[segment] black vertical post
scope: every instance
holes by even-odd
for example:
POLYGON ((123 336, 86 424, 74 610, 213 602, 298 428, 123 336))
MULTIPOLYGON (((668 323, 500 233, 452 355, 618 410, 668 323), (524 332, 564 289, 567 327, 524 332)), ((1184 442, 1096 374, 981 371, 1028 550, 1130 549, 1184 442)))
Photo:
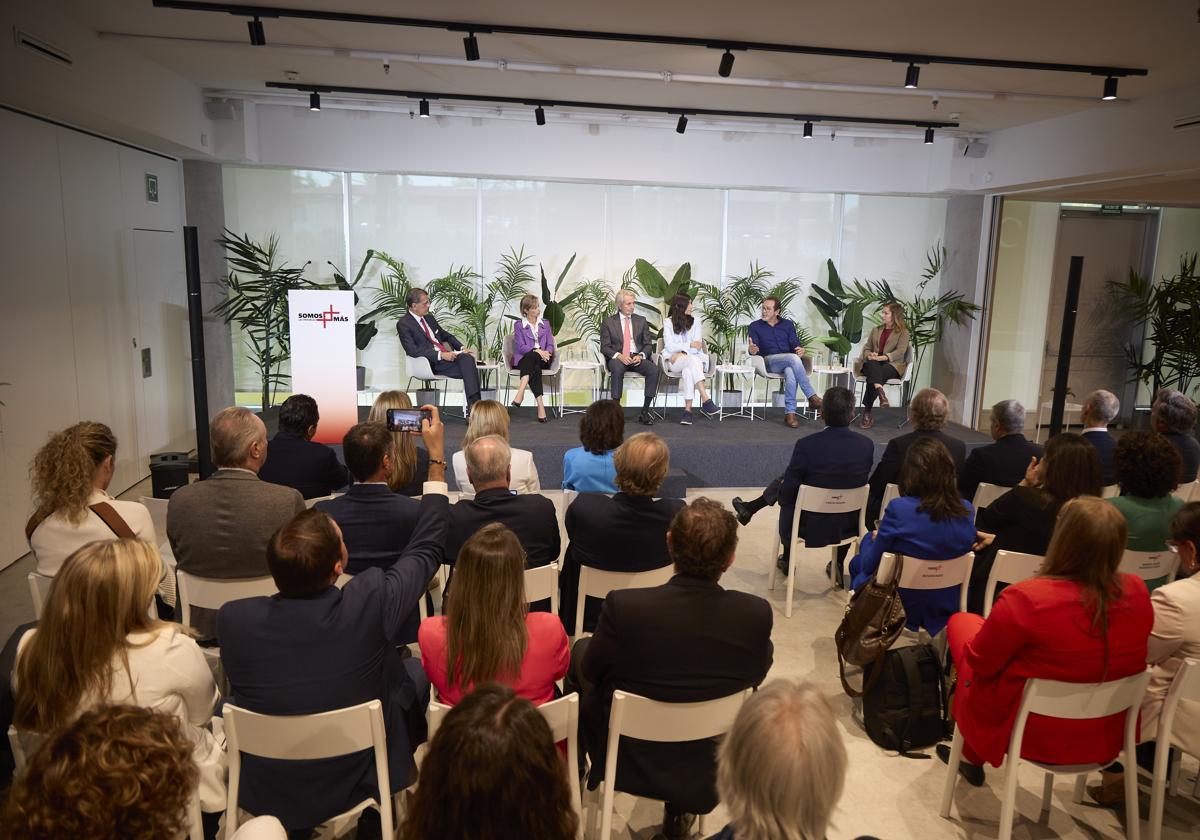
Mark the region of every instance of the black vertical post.
POLYGON ((1070 262, 1066 296, 1052 404, 1049 435, 1053 436, 1061 432, 1064 415, 1074 334, 1082 276, 1083 256, 1072 256, 1070 262))
POLYGON ((185 261, 192 368, 199 477, 203 480, 210 476, 214 470, 211 460, 209 433, 209 419, 203 327, 203 311, 201 296, 197 228, 193 226, 184 226, 185 261))

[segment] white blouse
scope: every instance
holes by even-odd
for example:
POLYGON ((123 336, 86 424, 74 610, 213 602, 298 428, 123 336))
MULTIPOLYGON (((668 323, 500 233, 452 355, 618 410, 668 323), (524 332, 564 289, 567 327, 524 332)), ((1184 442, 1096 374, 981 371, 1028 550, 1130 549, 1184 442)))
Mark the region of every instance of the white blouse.
POLYGON ((664 351, 667 359, 676 354, 682 352, 689 355, 706 356, 707 354, 703 349, 690 346, 692 342, 701 341, 701 328, 699 319, 695 319, 691 328, 681 333, 674 332, 672 325, 667 321, 668 328, 663 331, 664 351))
POLYGON ((533 342, 534 349, 543 349, 540 344, 540 330, 541 320, 535 325, 531 325, 527 318, 521 318, 519 322, 525 330, 531 334, 533 342))
MULTIPOLYGON (((81 547, 93 541, 116 540, 115 534, 95 512, 88 510, 83 521, 77 524, 69 522, 65 516, 60 513, 53 514, 41 522, 35 530, 30 541, 31 548, 37 562, 36 573, 50 577, 54 576, 68 557, 81 547)), ((87 501, 88 506, 103 502, 110 504, 131 529, 136 537, 157 546, 158 542, 150 513, 145 506, 138 502, 117 500, 103 491, 95 489, 87 501)))

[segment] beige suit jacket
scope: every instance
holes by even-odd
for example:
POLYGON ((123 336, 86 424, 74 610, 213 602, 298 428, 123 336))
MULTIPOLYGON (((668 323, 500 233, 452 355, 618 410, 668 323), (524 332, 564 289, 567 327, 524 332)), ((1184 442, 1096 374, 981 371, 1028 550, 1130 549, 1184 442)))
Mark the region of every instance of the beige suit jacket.
MULTIPOLYGON (((1154 740, 1157 734, 1160 713, 1172 680, 1185 659, 1200 659, 1200 572, 1189 577, 1157 588, 1151 596, 1154 613, 1154 625, 1148 641, 1148 662, 1152 667, 1152 673, 1141 711, 1141 741, 1154 740)), ((1173 731, 1191 755, 1200 754, 1200 703, 1183 701, 1177 711, 1173 725, 1173 731)))
POLYGON ((859 357, 854 361, 855 376, 861 375, 863 363, 867 360, 867 354, 886 354, 899 376, 903 377, 910 361, 910 352, 911 348, 908 330, 901 332, 893 330, 889 337, 886 347, 880 349, 879 342, 883 330, 883 326, 877 326, 870 332, 866 341, 860 351, 859 357))

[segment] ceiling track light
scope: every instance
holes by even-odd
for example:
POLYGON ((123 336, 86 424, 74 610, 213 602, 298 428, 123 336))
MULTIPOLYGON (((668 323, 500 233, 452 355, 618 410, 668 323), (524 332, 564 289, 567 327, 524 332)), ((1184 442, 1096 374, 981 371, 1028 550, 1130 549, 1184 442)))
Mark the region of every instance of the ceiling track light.
POLYGON ((419 116, 422 118, 430 118, 430 109, 429 100, 422 98, 419 103, 419 116))
POLYGON ((1105 80, 1103 87, 1102 101, 1111 101, 1117 99, 1117 92, 1118 78, 1114 76, 1108 76, 1105 80))
POLYGON ((676 133, 683 135, 685 133, 688 122, 687 116, 684 114, 680 114, 676 127, 676 133))
POLYGON ((918 88, 919 84, 920 67, 914 63, 909 63, 908 67, 906 71, 904 87, 907 89, 914 89, 918 88))
POLYGON ((540 126, 544 126, 546 122, 545 113, 543 107, 539 105, 536 107, 534 112, 536 125, 540 126))
POLYGON ((316 91, 311 91, 309 99, 309 111, 319 112, 321 110, 320 97, 319 93, 316 91))
POLYGON ((265 33, 264 27, 259 17, 255 17, 247 23, 249 34, 250 42, 252 46, 262 46, 266 44, 265 33))
POLYGON ((477 38, 472 30, 463 40, 466 61, 478 61, 480 56, 477 38))
POLYGON ((728 78, 731 74, 735 59, 735 57, 729 49, 726 49, 720 61, 718 73, 720 77, 728 78))
POLYGON ((810 121, 805 121, 803 128, 803 139, 813 139, 813 123, 810 121))
POLYGON ((935 131, 933 127, 929 127, 925 129, 924 138, 924 144, 929 145, 934 144, 934 135, 935 131))

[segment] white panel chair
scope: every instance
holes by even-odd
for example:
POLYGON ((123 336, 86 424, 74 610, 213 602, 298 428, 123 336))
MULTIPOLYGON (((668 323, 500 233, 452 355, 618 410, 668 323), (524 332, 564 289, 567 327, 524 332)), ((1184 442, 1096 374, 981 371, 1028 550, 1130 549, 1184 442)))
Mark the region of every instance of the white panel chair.
MULTIPOLYGON (((428 389, 439 392, 438 406, 442 417, 447 416, 446 399, 450 377, 434 373, 428 359, 420 357, 405 356, 406 364, 406 370, 409 376, 406 386, 406 390, 412 390, 412 383, 414 379, 420 382, 428 389)), ((456 412, 456 416, 463 416, 466 414, 460 414, 456 412)))
MULTIPOLYGON (((945 560, 928 560, 905 556, 899 580, 899 586, 906 589, 923 590, 939 590, 960 586, 959 611, 965 612, 967 608, 967 591, 974 560, 974 552, 969 552, 958 557, 945 560)), ((890 582, 893 577, 897 555, 888 551, 882 555, 876 576, 880 583, 890 582)))
POLYGON ((269 576, 243 579, 213 579, 196 576, 177 569, 178 591, 182 625, 190 626, 191 609, 194 607, 217 610, 227 602, 255 596, 276 594, 278 590, 273 578, 269 576))
MULTIPOLYGON (((885 491, 881 502, 880 511, 881 518, 888 505, 892 501, 899 497, 900 494, 897 483, 888 483, 885 487, 885 491)), ((865 535, 865 527, 859 531, 865 535)))
POLYGON ((986 507, 1012 489, 1011 487, 981 482, 978 486, 973 498, 972 505, 976 511, 986 507))
POLYGON ((1148 552, 1125 550, 1118 568, 1118 572, 1136 575, 1142 578, 1151 590, 1172 580, 1179 564, 1179 555, 1164 547, 1161 551, 1148 552))
MULTIPOLYGON (((834 584, 838 572, 837 551, 840 546, 849 544, 851 556, 862 534, 865 530, 865 511, 870 486, 848 489, 828 489, 803 485, 799 488, 791 528, 790 561, 786 587, 785 617, 790 618, 792 614, 795 572, 802 555, 826 556, 830 558, 830 584, 834 584), (856 535, 829 546, 808 548, 798 532, 800 516, 804 510, 813 513, 834 514, 859 512, 859 523, 856 535)), ((776 558, 779 554, 781 544, 776 527, 770 559, 771 570, 767 589, 774 589, 777 570, 776 558)))
POLYGON ((54 577, 45 576, 35 571, 29 573, 27 578, 36 619, 40 619, 42 611, 50 590, 54 577))
MULTIPOLYGON (((1125 774, 1127 840, 1139 840, 1138 794, 1135 767, 1137 713, 1149 679, 1149 671, 1125 678, 1098 684, 1080 684, 1038 679, 1027 681, 1008 747, 998 840, 1011 840, 1014 820, 1019 767, 1023 761, 1033 765, 1045 772, 1041 811, 1049 811, 1054 775, 1075 775, 1076 781, 1073 802, 1081 803, 1088 773, 1106 766, 1109 762, 1075 765, 1051 765, 1020 758, 1026 721, 1031 713, 1056 718, 1081 720, 1100 718, 1125 712, 1124 745, 1121 758, 1128 770, 1125 774)), ((957 729, 954 736, 940 811, 942 818, 949 818, 963 749, 962 729, 957 729)))
POLYGON ((137 500, 149 510, 157 538, 162 542, 166 542, 167 538, 166 522, 169 499, 142 496, 137 500))
MULTIPOLYGON (((614 691, 609 723, 604 781, 594 795, 602 798, 600 840, 611 839, 615 793, 620 789, 617 777, 617 762, 620 737, 625 737, 661 743, 677 743, 711 738, 727 733, 752 689, 746 689, 731 695, 708 701, 689 703, 671 703, 652 700, 639 695, 619 690, 614 691)), ((700 816, 700 834, 705 837, 704 815, 700 816)))
POLYGON ((559 589, 558 585, 559 567, 557 561, 543 566, 526 569, 524 573, 524 582, 526 602, 531 603, 547 599, 551 600, 551 613, 557 615, 559 604, 559 589))
POLYGON ((1119 484, 1113 484, 1111 485, 1105 485, 1102 490, 1102 498, 1107 499, 1116 497, 1120 495, 1120 488, 1119 484))
POLYGON ((989 616, 996 597, 996 590, 1001 585, 1011 585, 1036 576, 1044 563, 1044 556, 1001 550, 997 553, 990 571, 985 590, 983 612, 984 619, 989 616))
MULTIPOLYGON (((905 355, 904 360, 906 367, 904 374, 898 378, 890 378, 883 383, 885 388, 898 388, 898 397, 893 401, 889 396, 889 402, 895 406, 905 406, 905 387, 911 378, 913 366, 914 354, 911 344, 905 355)), ((861 374, 861 363, 859 359, 854 360, 856 403, 861 405, 862 397, 866 387, 866 380, 861 374)), ((898 426, 899 429, 908 423, 907 413, 898 426)))
MULTIPOLYGON (((661 412, 665 418, 666 410, 669 401, 671 385, 675 387, 676 392, 680 394, 681 400, 686 398, 690 395, 684 395, 680 392, 681 374, 668 371, 662 339, 658 340, 654 360, 660 371, 660 386, 656 394, 656 405, 661 397, 663 407, 661 412)), ((706 382, 712 375, 711 358, 705 355, 704 362, 704 375, 706 382)), ((694 391, 691 395, 698 409, 699 402, 698 395, 694 391)))
POLYGON ((339 497, 344 494, 339 492, 340 493, 334 493, 324 496, 305 499, 304 502, 306 509, 312 509, 317 503, 334 499, 339 497))
POLYGON ((656 569, 639 572, 618 572, 602 570, 583 565, 580 569, 574 635, 576 639, 583 637, 584 613, 587 596, 604 598, 612 591, 626 589, 654 587, 667 583, 674 574, 674 565, 669 565, 656 569))
POLYGON ((1178 795, 1181 755, 1176 753, 1173 764, 1168 773, 1169 747, 1190 753, 1200 746, 1181 742, 1172 732, 1174 720, 1182 701, 1200 704, 1200 660, 1187 659, 1176 673, 1167 694, 1160 715, 1152 783, 1152 793, 1149 820, 1152 840, 1160 840, 1161 836, 1168 774, 1171 781, 1171 795, 1178 795))
POLYGON ((1186 503, 1190 501, 1200 501, 1200 479, 1189 483, 1181 484, 1172 491, 1172 495, 1186 503))
POLYGON ((226 835, 230 836, 237 830, 241 753, 270 759, 291 760, 326 759, 373 749, 379 797, 367 799, 332 819, 339 820, 354 816, 369 807, 376 807, 380 812, 384 838, 394 837, 394 825, 385 731, 381 702, 376 699, 354 706, 313 715, 277 716, 258 714, 227 703, 223 707, 224 728, 228 744, 228 798, 225 826, 226 835))
MULTIPOLYGON (((560 352, 555 352, 552 356, 549 368, 542 371, 542 375, 545 395, 549 397, 550 403, 550 413, 556 409, 560 389, 556 380, 561 374, 561 356, 560 352)), ((522 375, 520 371, 513 363, 513 354, 514 336, 512 332, 508 332, 503 339, 502 359, 507 376, 505 380, 505 391, 503 403, 508 405, 510 389, 514 378, 518 381, 522 375)))

